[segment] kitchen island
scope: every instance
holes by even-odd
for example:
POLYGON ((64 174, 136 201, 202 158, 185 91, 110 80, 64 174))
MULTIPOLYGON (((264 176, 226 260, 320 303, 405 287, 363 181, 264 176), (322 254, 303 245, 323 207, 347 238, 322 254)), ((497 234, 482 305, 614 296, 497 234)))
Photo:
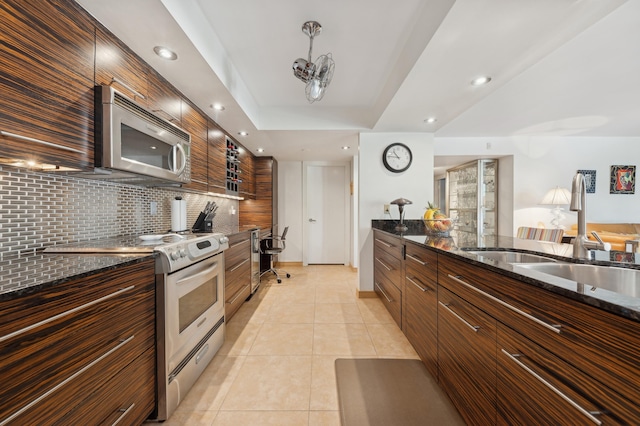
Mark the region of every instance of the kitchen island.
POLYGON ((640 371, 637 360, 640 355, 640 302, 633 292, 618 293, 525 268, 525 263, 505 261, 485 253, 509 252, 532 255, 527 260, 538 259, 546 263, 588 264, 632 270, 640 268, 635 256, 628 253, 598 252, 593 261, 571 260, 572 246, 502 237, 489 247, 456 247, 454 235, 448 240, 426 236, 417 223, 404 233, 396 232, 392 221, 374 221, 374 287, 390 310, 426 365, 469 424, 638 424, 640 420, 640 371))

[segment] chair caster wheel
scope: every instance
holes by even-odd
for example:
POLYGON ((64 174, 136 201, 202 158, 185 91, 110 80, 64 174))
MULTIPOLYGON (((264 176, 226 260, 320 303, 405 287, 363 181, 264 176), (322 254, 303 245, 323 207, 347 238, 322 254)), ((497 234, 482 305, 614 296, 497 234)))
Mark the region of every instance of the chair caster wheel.
POLYGON ((281 279, 277 279, 277 282, 280 283, 283 281, 281 279))
POLYGON ((290 278, 291 276, 288 272, 286 275, 287 278, 290 278))

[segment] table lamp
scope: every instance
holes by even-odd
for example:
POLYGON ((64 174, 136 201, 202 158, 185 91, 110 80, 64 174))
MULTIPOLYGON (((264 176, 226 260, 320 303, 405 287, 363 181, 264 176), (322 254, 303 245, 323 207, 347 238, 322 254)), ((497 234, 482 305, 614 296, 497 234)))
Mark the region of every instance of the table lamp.
POLYGON ((560 225, 560 222, 564 217, 562 205, 570 205, 571 194, 568 189, 557 186, 556 187, 548 191, 540 203, 543 205, 555 205, 555 208, 551 209, 552 217, 551 224, 557 229, 564 229, 564 226, 560 225))
POLYGON ((412 204, 412 201, 409 200, 404 198, 398 198, 398 199, 391 201, 390 204, 393 204, 398 205, 399 210, 400 222, 395 228, 396 232, 397 231, 403 232, 408 230, 408 227, 404 225, 403 221, 404 217, 404 206, 412 204))

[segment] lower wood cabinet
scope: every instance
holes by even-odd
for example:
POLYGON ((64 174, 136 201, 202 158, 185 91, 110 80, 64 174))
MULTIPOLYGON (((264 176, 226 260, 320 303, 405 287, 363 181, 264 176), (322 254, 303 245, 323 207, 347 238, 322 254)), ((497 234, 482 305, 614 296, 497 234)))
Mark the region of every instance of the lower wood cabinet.
POLYGON ((230 320, 243 303, 251 294, 251 231, 246 231, 229 236, 229 248, 225 252, 225 316, 226 322, 230 320))
POLYGON ((155 406, 155 290, 154 259, 145 261, 58 285, 0 303, 0 372, 4 384, 0 388, 0 424, 98 424, 122 417, 123 424, 139 424, 149 416, 155 406), (107 397, 117 394, 117 398, 107 397))

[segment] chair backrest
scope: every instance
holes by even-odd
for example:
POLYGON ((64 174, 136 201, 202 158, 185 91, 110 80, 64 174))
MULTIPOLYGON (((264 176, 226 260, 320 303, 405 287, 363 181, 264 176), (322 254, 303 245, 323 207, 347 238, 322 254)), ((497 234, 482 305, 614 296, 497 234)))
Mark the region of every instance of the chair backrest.
POLYGON ((551 229, 541 228, 523 227, 519 227, 517 231, 517 238, 524 239, 557 242, 557 243, 561 242, 564 232, 562 229, 551 229))
POLYGON ((284 241, 286 239, 286 235, 288 231, 289 227, 290 226, 286 226, 281 236, 280 235, 280 240, 284 241))

